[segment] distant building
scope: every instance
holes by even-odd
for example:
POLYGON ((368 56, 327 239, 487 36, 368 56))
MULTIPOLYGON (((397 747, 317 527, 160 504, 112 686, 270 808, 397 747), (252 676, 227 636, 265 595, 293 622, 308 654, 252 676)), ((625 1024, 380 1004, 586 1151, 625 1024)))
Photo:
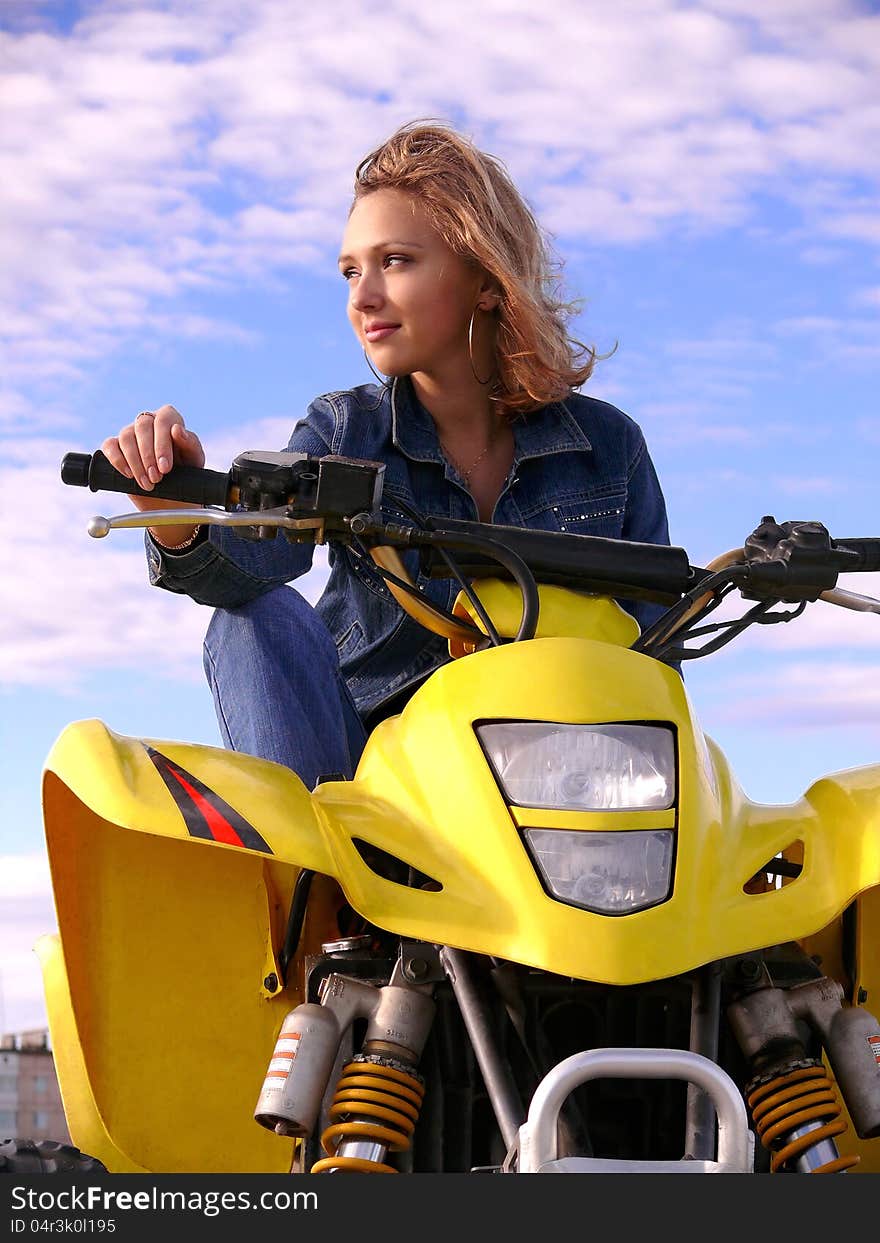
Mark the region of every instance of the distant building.
POLYGON ((69 1143, 70 1139, 61 1100, 48 1033, 45 1028, 0 1036, 0 1138, 49 1139, 69 1143))

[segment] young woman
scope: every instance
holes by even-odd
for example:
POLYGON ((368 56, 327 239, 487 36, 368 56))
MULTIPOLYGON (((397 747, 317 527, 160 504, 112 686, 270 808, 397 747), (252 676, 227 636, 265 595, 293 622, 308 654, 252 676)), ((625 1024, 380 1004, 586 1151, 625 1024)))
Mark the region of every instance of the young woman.
MULTIPOLYGON (((293 430, 289 450, 379 460, 386 464, 383 506, 387 518, 405 522, 407 504, 431 515, 668 544, 664 500, 640 429, 620 410, 576 392, 593 370, 595 353, 569 338, 565 325, 572 308, 556 299, 549 255, 539 226, 500 162, 446 126, 416 122, 404 126, 360 163, 339 259, 351 324, 368 360, 387 380, 319 396, 293 430)), ((353 774, 371 723, 395 707, 448 656, 447 642, 404 615, 381 580, 341 546, 330 545, 328 584, 315 610, 288 584, 309 569, 313 549, 285 541, 247 542, 225 528, 180 526, 151 529, 147 541, 151 582, 216 609, 205 639, 205 664, 225 745, 287 765, 311 788, 322 774, 353 774)), ((176 463, 204 466, 203 447, 173 405, 144 412, 101 446, 110 463, 148 490, 176 463)), ((449 609, 459 585, 445 580, 421 581, 430 599, 449 609)), ((168 508, 168 502, 133 496, 139 509, 168 508)), ((638 604, 630 609, 643 625, 658 610, 638 604)))

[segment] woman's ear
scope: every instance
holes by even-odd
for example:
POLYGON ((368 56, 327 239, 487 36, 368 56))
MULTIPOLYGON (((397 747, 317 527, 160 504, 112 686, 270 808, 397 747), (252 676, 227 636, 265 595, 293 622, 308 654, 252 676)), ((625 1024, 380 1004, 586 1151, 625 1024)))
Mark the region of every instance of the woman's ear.
POLYGON ((487 277, 480 291, 477 305, 480 310, 487 312, 495 310, 501 302, 501 290, 494 278, 487 277))
POLYGON ((497 308, 503 296, 503 291, 498 279, 482 267, 479 287, 477 293, 476 308, 485 312, 491 312, 497 308))

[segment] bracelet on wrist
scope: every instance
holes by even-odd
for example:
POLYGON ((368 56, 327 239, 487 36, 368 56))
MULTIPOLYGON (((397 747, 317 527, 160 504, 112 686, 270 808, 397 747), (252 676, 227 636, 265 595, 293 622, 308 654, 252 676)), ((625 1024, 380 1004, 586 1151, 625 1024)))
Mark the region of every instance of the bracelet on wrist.
POLYGON ((172 546, 164 545, 158 540, 156 541, 164 551, 175 553, 181 552, 187 550, 197 540, 201 533, 202 529, 202 525, 197 525, 191 535, 181 543, 172 546))

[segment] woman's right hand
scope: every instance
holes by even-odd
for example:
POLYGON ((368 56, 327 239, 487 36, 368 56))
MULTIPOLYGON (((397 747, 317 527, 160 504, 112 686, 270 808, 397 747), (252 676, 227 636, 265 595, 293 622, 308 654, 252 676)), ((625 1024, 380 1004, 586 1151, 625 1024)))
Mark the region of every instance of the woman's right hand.
MULTIPOLYGON (((123 427, 116 436, 107 438, 100 448, 112 466, 147 492, 177 464, 202 468, 205 463, 205 452, 197 435, 186 427, 182 416, 172 405, 163 405, 155 411, 143 411, 129 424, 123 427)), ((172 548, 188 541, 197 528, 190 524, 149 529, 158 543, 172 548)), ((131 494, 130 499, 139 510, 189 508, 185 503, 131 494)))

